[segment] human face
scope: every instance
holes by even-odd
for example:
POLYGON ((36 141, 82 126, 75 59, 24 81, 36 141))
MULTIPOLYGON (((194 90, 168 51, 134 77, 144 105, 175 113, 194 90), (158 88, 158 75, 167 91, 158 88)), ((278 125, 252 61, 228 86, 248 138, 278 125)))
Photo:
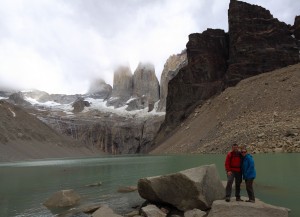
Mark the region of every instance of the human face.
POLYGON ((247 154, 247 150, 242 150, 241 152, 243 157, 244 156, 247 154))
POLYGON ((232 149, 234 152, 238 152, 238 147, 239 149, 238 145, 234 145, 233 144, 232 149))

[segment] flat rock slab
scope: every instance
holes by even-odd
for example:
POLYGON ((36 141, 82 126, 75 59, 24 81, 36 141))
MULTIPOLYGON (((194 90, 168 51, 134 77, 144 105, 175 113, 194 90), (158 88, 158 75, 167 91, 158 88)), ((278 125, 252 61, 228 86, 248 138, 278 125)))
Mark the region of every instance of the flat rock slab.
MULTIPOLYGON (((231 202, 227 202, 223 200, 217 200, 213 202, 211 211, 209 213, 208 217, 263 217, 288 217, 288 215, 289 209, 282 207, 275 206, 268 204, 265 203, 257 199, 256 199, 255 203, 245 202, 237 202, 236 203, 235 198, 231 198, 231 202)), ((246 197, 241 199, 246 200, 246 197)))
POLYGON ((185 211, 197 208, 202 210, 206 210, 210 208, 214 200, 222 199, 224 198, 225 190, 221 182, 215 165, 207 165, 199 167, 193 168, 175 173, 173 174, 160 176, 143 178, 138 181, 138 191, 141 197, 154 203, 166 203, 174 206, 181 211, 185 211))

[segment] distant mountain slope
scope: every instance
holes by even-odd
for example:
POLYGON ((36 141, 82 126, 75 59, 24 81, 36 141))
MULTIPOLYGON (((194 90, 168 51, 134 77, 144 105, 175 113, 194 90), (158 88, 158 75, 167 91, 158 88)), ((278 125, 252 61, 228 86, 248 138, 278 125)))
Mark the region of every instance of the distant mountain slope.
POLYGON ((168 138, 163 141, 161 140, 160 145, 151 153, 223 153, 229 150, 232 143, 236 142, 242 145, 248 145, 251 150, 255 152, 300 152, 300 63, 267 73, 243 80, 236 86, 227 89, 219 95, 209 100, 201 107, 197 107, 189 116, 168 138))
POLYGON ((94 154, 92 151, 84 147, 78 145, 77 142, 59 134, 34 116, 28 113, 23 109, 0 99, 0 161, 10 161, 30 159, 42 158, 86 156, 94 154))

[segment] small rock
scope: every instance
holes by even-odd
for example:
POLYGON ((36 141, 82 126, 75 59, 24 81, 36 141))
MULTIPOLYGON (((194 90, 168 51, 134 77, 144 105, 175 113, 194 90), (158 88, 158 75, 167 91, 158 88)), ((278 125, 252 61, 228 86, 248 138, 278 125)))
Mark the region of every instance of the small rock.
POLYGON ((137 210, 135 210, 129 213, 125 214, 125 217, 134 217, 139 215, 139 211, 137 210))
POLYGON ((93 187, 100 186, 103 184, 100 182, 96 182, 98 183, 94 183, 86 185, 84 186, 88 187, 93 187))
POLYGON ((207 213, 198 209, 195 209, 187 211, 184 213, 184 217, 203 217, 207 215, 207 213))
POLYGON ((92 217, 122 217, 121 215, 115 214, 113 210, 111 209, 106 205, 105 205, 101 207, 98 210, 92 214, 92 217))
POLYGON ((148 217, 166 217, 167 215, 166 213, 162 212, 159 208, 154 205, 147 205, 147 206, 142 208, 142 211, 143 215, 147 216, 148 217))
POLYGON ((119 187, 118 192, 122 193, 126 193, 136 191, 137 189, 137 187, 135 186, 122 186, 124 187, 119 187))
POLYGON ((262 138, 266 135, 263 133, 261 133, 257 135, 257 138, 262 138))
POLYGON ((291 137, 296 136, 299 134, 293 130, 287 130, 285 134, 285 137, 291 137))

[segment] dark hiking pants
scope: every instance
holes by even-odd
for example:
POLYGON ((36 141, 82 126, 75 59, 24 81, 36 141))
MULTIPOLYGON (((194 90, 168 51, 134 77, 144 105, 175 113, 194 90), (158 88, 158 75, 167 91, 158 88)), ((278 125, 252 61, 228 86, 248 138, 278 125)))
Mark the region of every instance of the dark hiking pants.
POLYGON ((226 194, 226 198, 230 198, 231 197, 232 187, 233 182, 235 179, 235 194, 236 198, 240 198, 240 187, 242 180, 242 176, 241 172, 232 172, 232 173, 229 177, 227 174, 227 179, 226 194))
POLYGON ((245 180, 247 193, 248 194, 249 200, 251 200, 255 201, 255 199, 253 187, 253 183, 254 179, 247 179, 249 180, 245 180))

